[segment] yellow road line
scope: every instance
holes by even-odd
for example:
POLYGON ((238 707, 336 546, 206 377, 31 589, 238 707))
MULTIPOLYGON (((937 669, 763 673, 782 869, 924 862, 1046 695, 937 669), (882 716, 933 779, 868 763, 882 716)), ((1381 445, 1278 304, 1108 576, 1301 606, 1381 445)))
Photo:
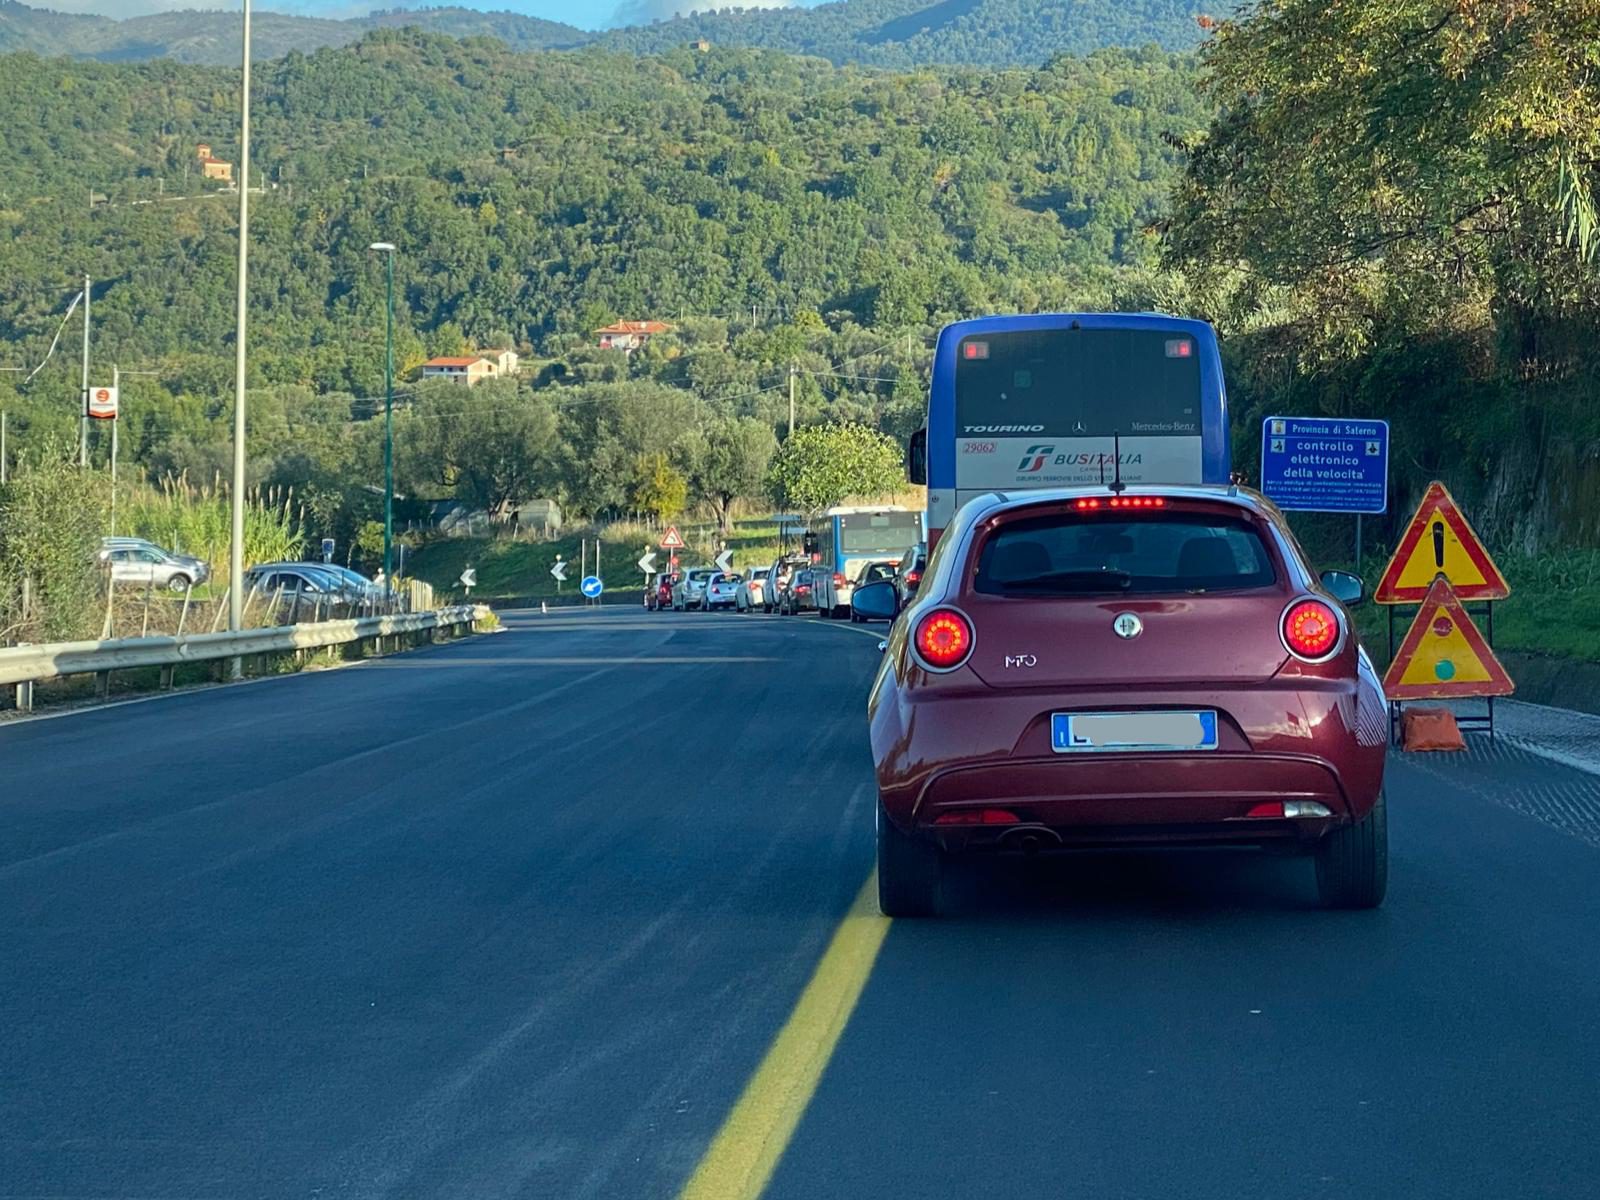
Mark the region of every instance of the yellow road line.
POLYGON ((754 1200, 762 1194, 812 1097, 869 976, 891 922, 876 910, 876 873, 869 876, 837 930, 791 1014, 682 1191, 678 1200, 754 1200))

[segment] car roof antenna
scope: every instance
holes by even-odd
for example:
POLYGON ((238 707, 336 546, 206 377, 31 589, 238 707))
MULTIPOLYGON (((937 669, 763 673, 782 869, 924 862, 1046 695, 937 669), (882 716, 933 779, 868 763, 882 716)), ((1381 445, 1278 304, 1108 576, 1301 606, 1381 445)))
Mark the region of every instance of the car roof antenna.
MULTIPOLYGON (((1121 479, 1120 468, 1120 437, 1119 433, 1114 432, 1113 436, 1114 442, 1114 480, 1109 486, 1112 493, 1120 495, 1129 486, 1121 479)), ((1101 470, 1103 482, 1104 466, 1102 458, 1101 470)))

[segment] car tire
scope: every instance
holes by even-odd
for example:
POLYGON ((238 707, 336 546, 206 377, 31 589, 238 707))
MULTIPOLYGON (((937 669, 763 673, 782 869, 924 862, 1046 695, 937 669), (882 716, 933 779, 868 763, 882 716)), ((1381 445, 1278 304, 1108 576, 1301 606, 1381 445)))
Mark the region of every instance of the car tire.
POLYGON ((1343 909, 1371 909, 1381 905, 1386 895, 1388 846, 1386 802, 1381 791, 1377 803, 1364 819, 1337 829, 1324 836, 1315 851, 1315 866, 1319 897, 1324 907, 1343 909))
POLYGON ((945 854, 936 844, 902 832, 885 814, 880 799, 876 821, 878 902, 881 914, 893 918, 917 918, 938 916, 945 854))
POLYGON ((190 577, 180 574, 176 574, 169 579, 167 586, 170 591, 180 594, 187 592, 193 586, 190 577))

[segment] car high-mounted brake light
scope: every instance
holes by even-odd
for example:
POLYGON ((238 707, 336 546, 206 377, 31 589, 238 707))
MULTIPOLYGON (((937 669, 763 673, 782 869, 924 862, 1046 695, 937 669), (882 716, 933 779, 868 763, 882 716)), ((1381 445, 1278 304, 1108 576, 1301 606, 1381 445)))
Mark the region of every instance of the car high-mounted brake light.
POLYGON ((1134 496, 1114 496, 1108 499, 1097 497, 1088 497, 1077 499, 1074 505, 1078 511, 1097 510, 1101 508, 1124 509, 1146 509, 1163 508, 1166 503, 1166 497, 1134 496))
POLYGON ((1333 608, 1321 600, 1306 598, 1294 602, 1284 611, 1281 627, 1284 644, 1295 656, 1309 662, 1324 662, 1333 655, 1339 646, 1342 630, 1339 616, 1333 608))
POLYGON ((940 671, 952 670, 961 665, 972 651, 973 631, 971 624, 963 614, 952 609, 942 608, 928 613, 918 623, 915 631, 914 642, 918 655, 928 667, 940 671))

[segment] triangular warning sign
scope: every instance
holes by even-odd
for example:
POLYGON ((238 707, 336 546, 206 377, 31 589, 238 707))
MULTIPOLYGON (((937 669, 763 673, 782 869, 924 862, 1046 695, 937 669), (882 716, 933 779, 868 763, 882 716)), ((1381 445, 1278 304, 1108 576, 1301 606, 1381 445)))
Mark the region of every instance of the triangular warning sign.
POLYGON ((1383 689, 1390 700, 1437 699, 1510 695, 1514 690, 1514 684, 1470 618, 1450 584, 1441 577, 1434 581, 1383 680, 1383 689))
POLYGON ((659 544, 662 548, 671 550, 684 548, 685 543, 675 526, 669 526, 663 536, 659 544))
POLYGON ((1373 600, 1381 604, 1417 603, 1427 595, 1436 575, 1445 575, 1459 600, 1494 600, 1507 598, 1511 589, 1443 483, 1431 483, 1418 509, 1395 550, 1374 593, 1373 600))

